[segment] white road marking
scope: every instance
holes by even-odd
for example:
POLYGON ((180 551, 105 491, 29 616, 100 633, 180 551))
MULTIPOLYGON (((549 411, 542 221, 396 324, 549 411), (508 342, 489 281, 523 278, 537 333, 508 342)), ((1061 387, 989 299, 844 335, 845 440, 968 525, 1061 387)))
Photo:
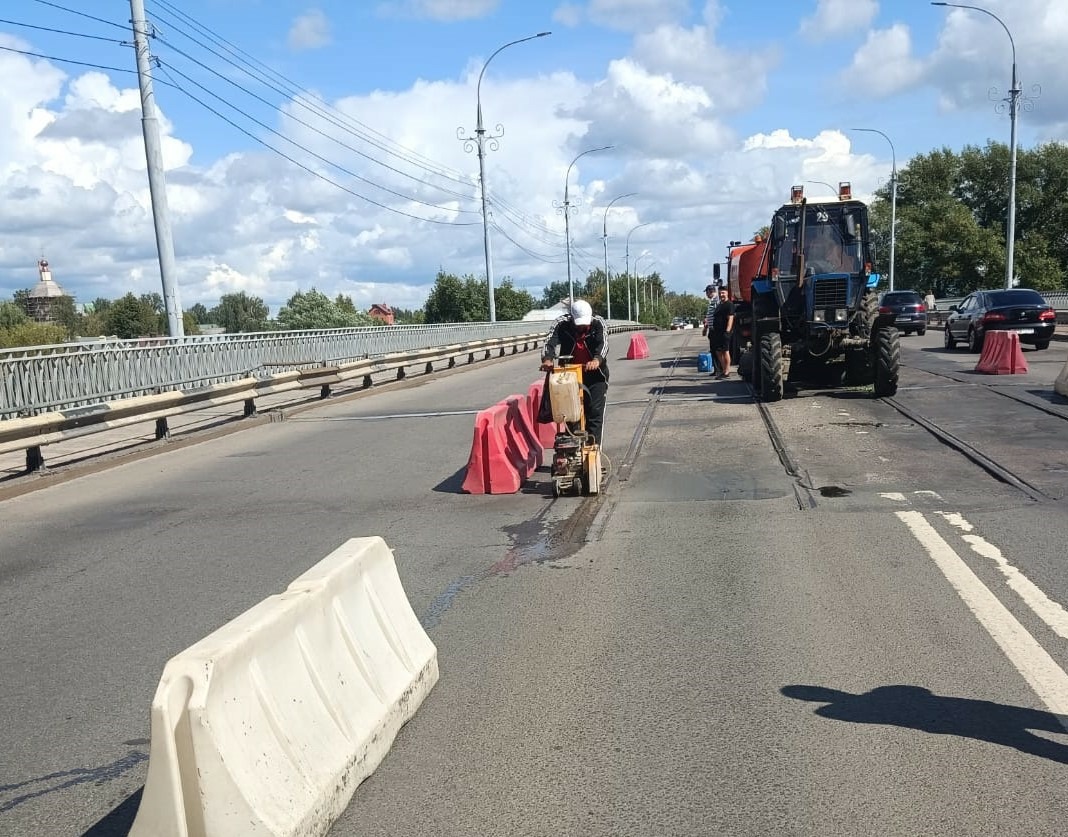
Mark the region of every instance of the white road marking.
MULTIPOLYGON (((897 511, 896 516, 905 523, 928 553, 967 606, 1050 711, 1068 718, 1068 676, 1039 643, 970 569, 919 511, 897 511)), ((1061 723, 1068 732, 1068 722, 1062 716, 1061 723)))
POLYGON ((976 553, 995 562, 1000 572, 1006 577, 1008 586, 1015 591, 1034 613, 1060 637, 1068 639, 1068 611, 1059 603, 1051 599, 1020 570, 1006 559, 999 548, 978 535, 970 534, 975 527, 961 515, 955 513, 937 512, 953 525, 965 532, 962 537, 976 553))
POLYGON ((906 502, 906 498, 903 493, 893 492, 887 492, 885 493, 880 493, 879 496, 885 499, 896 502, 906 502))
POLYGON ((919 496, 929 497, 940 501, 944 499, 937 492, 928 490, 921 490, 913 492, 913 493, 919 496))
POLYGON ((963 516, 957 513, 952 513, 940 511, 936 512, 952 525, 960 529, 965 532, 971 532, 974 528, 963 516))

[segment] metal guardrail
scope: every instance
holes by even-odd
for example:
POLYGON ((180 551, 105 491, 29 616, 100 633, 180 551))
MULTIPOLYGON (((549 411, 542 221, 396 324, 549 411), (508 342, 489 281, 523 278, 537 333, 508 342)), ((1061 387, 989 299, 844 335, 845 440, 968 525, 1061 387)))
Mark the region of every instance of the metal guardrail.
MULTIPOLYGON (((0 422, 0 453, 25 450, 27 472, 44 467, 42 446, 127 425, 155 420, 157 440, 168 436, 167 416, 243 401, 245 417, 256 414, 256 398, 299 389, 320 388, 321 397, 329 396, 332 386, 354 378, 363 378, 363 387, 371 387, 373 374, 392 371, 402 380, 406 368, 425 362, 428 374, 435 363, 446 362, 450 368, 465 354, 470 364, 481 351, 487 358, 538 346, 548 333, 549 323, 529 321, 442 327, 413 327, 404 338, 389 334, 394 346, 431 342, 435 345, 386 351, 387 340, 357 342, 369 329, 321 333, 319 342, 308 340, 308 333, 288 333, 281 340, 257 341, 263 335, 237 335, 238 340, 170 340, 159 346, 129 345, 99 347, 0 359, 0 366, 14 379, 16 373, 63 371, 68 376, 30 389, 31 394, 43 393, 51 382, 67 386, 67 400, 60 409, 27 410, 0 422), (497 331, 496 336, 447 344, 433 342, 464 331, 497 331), (364 350, 361 357, 325 357, 340 347, 347 352, 357 345, 364 350), (68 377, 81 369, 95 373, 78 392, 76 378, 68 377), (236 362, 259 361, 250 372, 233 371, 236 362), (194 376, 177 382, 174 376, 183 374, 185 363, 194 376), (91 389, 110 387, 108 399, 91 389), (132 368, 138 359, 149 361, 144 369, 132 368), (115 375, 114 384, 105 376, 115 375)), ((641 328, 638 324, 612 321, 610 332, 641 328)), ((383 337, 377 327, 371 337, 383 337)))
POLYGON ((550 323, 511 321, 496 323, 473 323, 417 326, 378 326, 362 328, 79 343, 23 348, 0 351, 0 421, 190 387, 214 386, 247 377, 266 377, 277 372, 379 357, 390 354, 497 338, 512 338, 537 332, 547 332, 550 323))

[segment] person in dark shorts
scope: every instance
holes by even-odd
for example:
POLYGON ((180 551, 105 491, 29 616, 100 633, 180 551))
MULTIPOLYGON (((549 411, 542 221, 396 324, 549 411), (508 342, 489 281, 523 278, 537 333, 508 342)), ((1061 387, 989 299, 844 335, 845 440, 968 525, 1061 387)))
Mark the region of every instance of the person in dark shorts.
POLYGON ((734 307, 729 297, 726 287, 720 287, 719 292, 719 302, 714 310, 710 335, 710 345, 715 356, 715 360, 718 371, 716 378, 723 379, 729 377, 731 360, 729 350, 731 335, 734 323, 734 307))

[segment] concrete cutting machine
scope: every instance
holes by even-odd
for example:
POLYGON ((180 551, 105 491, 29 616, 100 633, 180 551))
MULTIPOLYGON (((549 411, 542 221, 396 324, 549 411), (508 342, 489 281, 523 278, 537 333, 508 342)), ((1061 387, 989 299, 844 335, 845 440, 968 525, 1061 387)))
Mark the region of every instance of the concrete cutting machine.
POLYGON ((554 498, 568 493, 578 495, 595 495, 599 493, 601 481, 601 455, 599 446, 586 431, 583 398, 582 365, 570 363, 571 357, 561 356, 549 377, 549 397, 556 429, 551 471, 554 498))

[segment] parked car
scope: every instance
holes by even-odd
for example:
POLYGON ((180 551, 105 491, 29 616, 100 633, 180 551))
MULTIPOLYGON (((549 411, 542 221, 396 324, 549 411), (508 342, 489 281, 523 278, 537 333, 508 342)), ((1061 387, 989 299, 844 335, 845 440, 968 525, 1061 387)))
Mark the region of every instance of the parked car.
POLYGON ((959 341, 966 342, 969 349, 974 352, 981 351, 986 332, 996 330, 1009 330, 1018 333, 1021 343, 1033 345, 1039 351, 1047 348, 1056 326, 1056 313, 1038 292, 1029 289, 974 291, 957 306, 952 306, 945 325, 945 347, 952 350, 959 341))
POLYGON ((918 292, 909 290, 885 292, 880 301, 879 312, 884 314, 893 313, 895 317, 895 326, 901 334, 915 333, 922 336, 925 332, 927 327, 927 317, 925 301, 918 292))

